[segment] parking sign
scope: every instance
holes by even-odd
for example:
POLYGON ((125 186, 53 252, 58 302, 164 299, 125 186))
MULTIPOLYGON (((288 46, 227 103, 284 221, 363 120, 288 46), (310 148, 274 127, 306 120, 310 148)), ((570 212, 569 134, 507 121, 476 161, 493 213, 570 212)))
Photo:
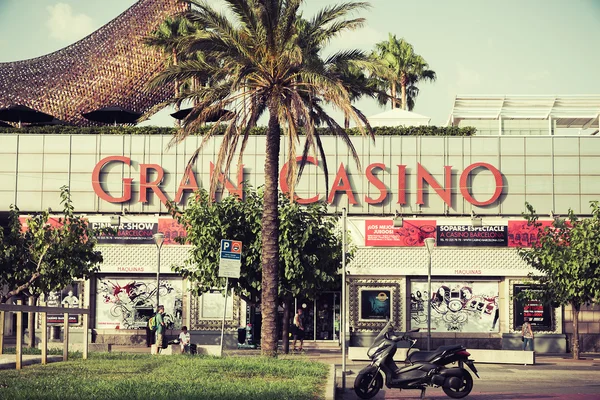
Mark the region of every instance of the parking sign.
POLYGON ((221 242, 219 272, 219 277, 235 278, 239 278, 240 274, 241 261, 242 243, 241 241, 236 241, 223 239, 221 242))

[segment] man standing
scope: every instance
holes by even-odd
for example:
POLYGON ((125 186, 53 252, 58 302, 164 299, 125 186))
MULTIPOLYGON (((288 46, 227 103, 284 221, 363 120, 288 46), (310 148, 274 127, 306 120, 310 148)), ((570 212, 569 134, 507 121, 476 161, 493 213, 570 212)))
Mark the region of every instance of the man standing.
POLYGON ((165 330, 165 325, 163 317, 164 313, 164 305, 159 305, 157 310, 156 319, 156 327, 157 325, 156 334, 156 342, 157 354, 161 354, 160 353, 163 347, 164 334, 165 330))
POLYGON ((304 329, 303 320, 302 316, 303 312, 302 308, 298 308, 297 313, 294 318, 293 324, 294 330, 293 351, 297 351, 296 344, 299 339, 300 345, 299 351, 303 351, 304 329))

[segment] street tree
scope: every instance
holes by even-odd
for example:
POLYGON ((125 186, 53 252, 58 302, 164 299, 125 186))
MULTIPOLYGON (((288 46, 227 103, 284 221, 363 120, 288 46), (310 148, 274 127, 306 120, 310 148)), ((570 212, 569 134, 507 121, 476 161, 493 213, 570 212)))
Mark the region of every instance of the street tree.
MULTIPOLYGON (((326 7, 309 20, 311 29, 301 30, 303 18, 299 10, 304 0, 224 0, 226 12, 216 11, 208 2, 188 0, 193 5, 186 18, 204 28, 188 41, 181 52, 202 53, 202 57, 188 57, 177 66, 169 66, 150 83, 151 88, 197 76, 211 76, 211 84, 182 95, 177 101, 189 100, 197 102, 172 141, 178 142, 197 131, 198 127, 223 109, 231 111, 227 116, 218 121, 226 124, 215 166, 217 173, 212 176, 210 192, 214 193, 221 171, 226 175, 236 154, 240 165, 250 129, 261 116, 268 114, 265 145, 264 206, 262 214, 261 284, 262 342, 262 355, 275 356, 277 352, 276 323, 279 280, 278 268, 279 258, 279 163, 281 136, 286 135, 288 170, 286 178, 290 193, 294 193, 295 182, 309 154, 318 157, 327 181, 328 175, 325 153, 316 125, 325 124, 331 132, 346 143, 355 161, 360 165, 357 154, 345 130, 322 108, 323 103, 348 114, 365 135, 368 131, 374 139, 365 116, 352 106, 350 95, 343 82, 331 66, 339 64, 342 59, 358 66, 369 63, 367 56, 358 50, 342 51, 317 60, 306 55, 311 51, 319 52, 333 38, 363 25, 364 18, 346 18, 352 13, 369 7, 367 2, 349 2, 326 7), (303 156, 299 166, 296 157, 300 152, 303 156), (301 133, 304 137, 304 144, 300 144, 301 133)), ((196 157, 211 137, 221 131, 217 122, 205 135, 197 151, 196 157)), ((190 164, 196 161, 192 156, 190 164)))
MULTIPOLYGON (((264 200, 264 190, 244 187, 244 199, 231 195, 218 202, 209 202, 209 193, 201 188, 190 201, 184 211, 173 209, 174 218, 186 228, 187 237, 175 239, 182 243, 187 242, 193 246, 186 261, 173 269, 194 284, 191 290, 196 296, 217 288, 225 287, 225 278, 218 277, 221 239, 238 240, 243 242, 240 279, 229 280, 234 292, 251 305, 261 304, 262 276, 263 270, 261 261, 262 235, 262 211, 264 200)), ((342 256, 342 233, 338 226, 338 215, 327 215, 327 205, 322 202, 304 206, 292 202, 280 192, 278 199, 279 213, 279 255, 278 266, 279 284, 276 305, 284 306, 283 336, 287 338, 293 298, 300 296, 313 300, 324 291, 337 289, 339 285, 339 272, 342 256)), ((288 352, 287 341, 284 341, 284 351, 288 352)), ((351 260, 352 253, 346 254, 351 260)))
POLYGON ((524 215, 528 222, 540 230, 537 243, 530 248, 519 248, 518 252, 522 259, 539 272, 530 274, 529 277, 539 290, 524 291, 518 300, 533 299, 540 300, 547 304, 558 306, 570 305, 572 310, 573 328, 572 350, 573 358, 578 359, 580 351, 579 344, 579 331, 578 318, 581 307, 600 301, 600 208, 597 200, 590 203, 591 211, 591 218, 578 218, 570 209, 566 218, 556 218, 551 225, 543 228, 533 207, 527 203, 527 211, 524 215))
MULTIPOLYGON (((82 279, 89 279, 92 274, 98 271, 98 266, 102 261, 102 254, 95 249, 96 242, 95 233, 88 225, 83 217, 75 215, 68 188, 64 185, 61 189, 61 202, 64 207, 61 217, 51 219, 47 210, 28 218, 25 227, 21 222, 19 209, 15 206, 11 206, 6 227, 0 227, 0 286, 6 289, 0 293, 0 302, 4 303, 12 297, 24 293, 37 299, 40 294, 60 290, 75 280, 82 279)), ((30 347, 34 342, 33 329, 30 329, 30 347)))

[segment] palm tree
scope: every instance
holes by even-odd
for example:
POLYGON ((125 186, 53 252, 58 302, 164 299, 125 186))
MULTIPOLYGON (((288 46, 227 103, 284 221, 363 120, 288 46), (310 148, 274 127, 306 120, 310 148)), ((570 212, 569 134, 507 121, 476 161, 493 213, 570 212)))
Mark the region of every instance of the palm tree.
MULTIPOLYGON (((179 60, 178 48, 182 39, 196 31, 198 29, 193 24, 182 15, 170 17, 163 21, 152 34, 144 38, 144 43, 148 45, 162 50, 167 56, 167 65, 177 66, 179 60)), ((174 86, 174 97, 177 98, 180 93, 180 81, 175 79, 174 86)), ((179 110, 179 103, 175 103, 176 110, 179 110)))
POLYGON ((430 69, 428 64, 423 57, 415 53, 412 45, 403 39, 398 40, 395 35, 389 34, 388 41, 384 41, 376 44, 376 50, 371 56, 380 62, 380 67, 376 69, 375 73, 386 82, 382 85, 390 91, 390 96, 392 105, 392 109, 397 108, 397 86, 400 85, 401 91, 401 109, 413 110, 415 98, 418 94, 417 84, 424 80, 435 81, 436 77, 436 73, 430 69))
MULTIPOLYGON (((197 0, 188 0, 193 6, 187 17, 206 29, 187 41, 186 52, 202 52, 204 58, 169 67, 151 83, 155 86, 199 75, 212 77, 212 85, 199 88, 187 96, 199 100, 172 141, 179 142, 196 130, 209 116, 224 108, 233 111, 227 121, 220 150, 215 165, 227 175, 236 149, 240 148, 239 164, 248 139, 250 127, 262 114, 268 113, 268 124, 266 134, 264 193, 264 207, 262 217, 262 278, 261 285, 262 333, 261 342, 263 355, 274 356, 277 352, 276 324, 278 297, 279 226, 278 221, 278 184, 280 141, 282 133, 289 138, 287 153, 290 167, 286 179, 292 194, 299 171, 296 162, 302 127, 304 136, 303 159, 312 154, 322 159, 326 180, 328 174, 324 150, 316 128, 318 121, 325 124, 348 145, 357 163, 358 156, 347 134, 321 107, 321 103, 328 103, 350 116, 366 135, 364 124, 373 139, 373 134, 364 115, 352 107, 348 91, 334 71, 333 65, 343 62, 360 66, 369 62, 367 57, 357 50, 337 53, 324 60, 317 56, 321 47, 342 32, 362 26, 364 18, 344 19, 349 13, 369 7, 366 2, 352 2, 326 7, 305 23, 305 28, 299 9, 304 0, 224 0, 230 11, 226 14, 220 13, 204 2, 197 0)), ((195 156, 219 129, 216 124, 205 135, 195 156)), ((218 181, 218 174, 213 174, 210 191, 215 193, 218 181)))

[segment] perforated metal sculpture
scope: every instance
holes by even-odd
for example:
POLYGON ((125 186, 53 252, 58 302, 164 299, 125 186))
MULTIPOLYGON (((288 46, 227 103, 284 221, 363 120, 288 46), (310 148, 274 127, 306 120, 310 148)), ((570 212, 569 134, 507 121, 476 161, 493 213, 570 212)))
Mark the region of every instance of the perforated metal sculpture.
POLYGON ((0 64, 0 108, 15 104, 22 104, 47 113, 71 124, 82 126, 94 125, 80 114, 108 106, 117 105, 143 114, 173 95, 174 87, 164 87, 150 92, 145 85, 164 65, 164 57, 159 51, 144 44, 142 39, 154 31, 167 17, 176 15, 187 10, 188 5, 178 0, 140 0, 119 16, 87 37, 63 49, 44 56, 28 60, 0 64))

